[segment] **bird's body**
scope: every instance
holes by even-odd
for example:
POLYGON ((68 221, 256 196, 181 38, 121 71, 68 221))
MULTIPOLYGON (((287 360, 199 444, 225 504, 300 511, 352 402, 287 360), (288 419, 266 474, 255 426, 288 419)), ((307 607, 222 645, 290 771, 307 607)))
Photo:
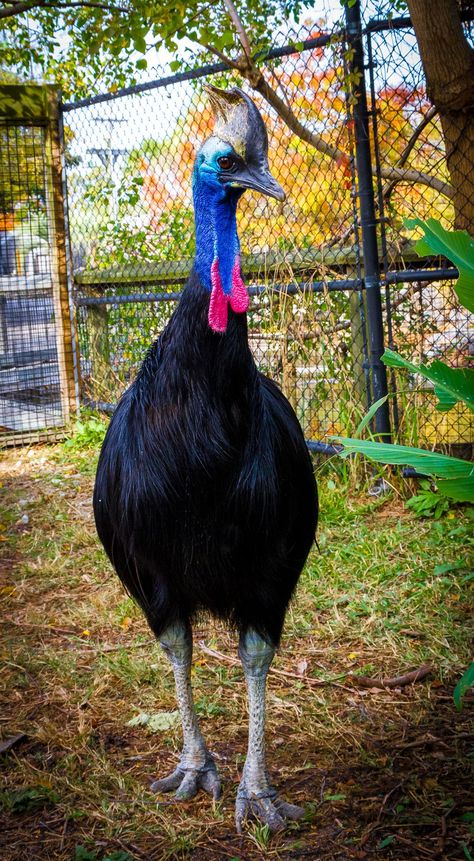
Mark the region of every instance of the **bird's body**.
MULTIPOLYGON (((218 792, 215 768, 193 715, 189 678, 192 621, 203 611, 228 621, 241 632, 240 652, 246 672, 256 727, 259 721, 260 694, 251 694, 252 680, 265 676, 280 635, 287 606, 314 537, 317 514, 317 494, 310 458, 294 411, 277 386, 258 372, 248 344, 245 311, 248 299, 241 277, 235 215, 241 189, 195 173, 196 263, 179 304, 160 338, 150 349, 134 383, 123 396, 110 423, 99 461, 94 497, 94 509, 99 536, 124 585, 142 607, 151 627, 173 660, 186 743, 180 765, 172 777, 158 782, 157 789, 177 788, 187 798, 200 786, 218 792)), ((295 808, 280 801, 268 820, 257 807, 275 796, 267 780, 260 751, 247 768, 241 785, 238 827, 245 812, 254 812, 274 827, 295 808)), ((227 163, 213 137, 208 158, 227 163)))
POLYGON ((288 402, 274 384, 258 372, 248 346, 245 316, 231 312, 225 338, 212 333, 207 320, 209 297, 194 273, 168 326, 148 354, 136 380, 123 397, 111 422, 100 458, 94 500, 99 535, 124 585, 142 606, 157 637, 174 621, 190 622, 202 610, 232 622, 241 631, 251 627, 278 643, 285 610, 314 537, 315 490, 310 461, 299 424, 288 402))

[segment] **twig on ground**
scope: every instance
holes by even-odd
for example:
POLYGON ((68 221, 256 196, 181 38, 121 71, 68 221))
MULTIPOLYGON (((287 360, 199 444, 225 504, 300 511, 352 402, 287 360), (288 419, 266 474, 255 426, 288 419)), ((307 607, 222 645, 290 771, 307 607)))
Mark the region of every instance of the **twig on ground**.
MULTIPOLYGON (((346 689, 353 693, 351 689, 347 688, 343 685, 338 683, 339 679, 345 678, 346 674, 343 673, 331 679, 322 680, 310 678, 306 676, 300 676, 294 673, 270 667, 269 673, 279 676, 305 682, 311 687, 332 685, 346 689)), ((241 666, 240 660, 219 651, 209 648, 201 639, 198 644, 202 651, 206 654, 212 657, 236 666, 241 666)))
POLYGON ((383 679, 376 679, 361 675, 350 674, 348 680, 356 686, 366 688, 393 689, 391 688, 405 687, 423 679, 433 671, 431 666, 427 665, 423 665, 417 669, 401 676, 383 679))
POLYGON ((127 843, 123 841, 120 838, 116 837, 111 839, 113 839, 113 843, 117 844, 121 849, 130 854, 131 849, 134 855, 141 859, 144 859, 144 861, 152 861, 151 856, 140 849, 134 843, 128 842, 127 843))

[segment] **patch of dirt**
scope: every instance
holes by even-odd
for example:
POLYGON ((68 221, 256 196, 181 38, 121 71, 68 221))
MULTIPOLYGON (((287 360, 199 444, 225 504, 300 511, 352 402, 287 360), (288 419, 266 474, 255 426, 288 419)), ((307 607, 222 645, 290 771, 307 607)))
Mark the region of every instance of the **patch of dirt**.
MULTIPOLYGON (((307 858, 340 861, 369 858, 396 859, 458 859, 469 842, 472 822, 466 815, 472 808, 471 756, 473 751, 472 710, 469 706, 459 715, 453 713, 450 687, 434 690, 425 712, 414 724, 410 720, 394 721, 388 708, 371 720, 370 725, 353 727, 357 743, 341 743, 333 754, 319 744, 318 738, 295 736, 290 725, 278 728, 284 740, 275 751, 271 737, 269 743, 272 778, 284 797, 307 808, 306 820, 259 846, 254 837, 239 837, 232 828, 233 805, 237 783, 236 755, 245 748, 245 730, 229 742, 216 745, 216 752, 225 787, 222 807, 224 822, 213 816, 210 800, 203 796, 176 808, 182 816, 203 817, 207 832, 196 847, 170 855, 155 847, 152 833, 130 841, 101 836, 100 821, 66 818, 55 811, 55 798, 46 796, 42 807, 34 812, 4 812, 0 819, 2 858, 6 861, 25 861, 29 859, 74 859, 74 847, 84 840, 85 829, 97 835, 100 852, 111 852, 123 846, 132 858, 159 861, 166 858, 209 861, 213 859, 251 861, 267 857, 290 861, 307 858)), ((173 758, 164 752, 159 739, 149 745, 158 756, 158 765, 138 733, 122 734, 99 728, 88 743, 101 749, 120 772, 132 768, 138 771, 146 794, 148 780, 155 773, 163 773, 173 766, 173 758)), ((15 752, 4 755, 4 767, 8 767, 8 756, 38 759, 41 749, 36 742, 24 742, 15 752)), ((149 800, 159 811, 175 807, 172 799, 150 795, 149 800)), ((51 767, 59 752, 49 751, 51 767)), ((134 803, 123 791, 122 802, 134 803)))

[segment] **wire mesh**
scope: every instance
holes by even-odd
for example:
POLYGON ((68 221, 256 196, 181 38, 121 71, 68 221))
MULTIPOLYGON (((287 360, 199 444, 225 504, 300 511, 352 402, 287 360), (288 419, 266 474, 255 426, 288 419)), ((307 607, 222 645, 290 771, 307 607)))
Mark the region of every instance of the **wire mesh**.
MULTIPOLYGON (((315 26, 291 37, 309 39, 302 48, 273 49, 262 71, 290 112, 288 123, 237 75, 218 66, 198 68, 173 76, 163 69, 160 80, 123 94, 90 99, 64 108, 65 158, 83 396, 92 403, 113 404, 132 380, 147 349, 167 323, 192 265, 194 242, 191 179, 195 153, 213 126, 203 87, 206 81, 222 86, 240 85, 249 92, 263 114, 270 135, 270 168, 289 195, 283 205, 247 191, 239 206, 239 231, 242 243, 244 272, 252 294, 248 336, 259 368, 277 380, 294 405, 308 439, 321 440, 335 433, 351 433, 373 399, 359 219, 359 180, 354 163, 354 123, 352 111, 357 94, 344 33, 321 33, 315 26)), ((384 302, 385 342, 411 359, 442 357, 460 366, 467 365, 473 350, 472 320, 454 301, 451 282, 406 282, 396 285, 389 280, 393 272, 447 265, 445 261, 418 260, 403 221, 408 216, 438 216, 445 226, 454 226, 460 202, 453 200, 445 151, 445 134, 428 101, 416 39, 407 23, 380 22, 367 21, 364 36, 371 115, 370 130, 382 283, 386 278, 384 302)), ((443 415, 435 410, 433 393, 421 381, 396 374, 389 377, 393 423, 401 441, 430 444, 474 442, 469 416, 460 408, 443 415)), ((11 305, 0 334, 21 308, 11 305)), ((289 41, 288 31, 275 37, 275 44, 289 41)))
MULTIPOLYGON (((248 314, 248 334, 250 347, 259 369, 276 380, 294 407, 307 438, 320 440, 332 434, 344 433, 364 415, 367 403, 365 358, 360 321, 358 292, 353 290, 330 291, 325 285, 316 291, 303 286, 293 294, 251 285, 251 304, 248 314)), ((97 304, 86 305, 89 299, 82 297, 78 310, 78 323, 82 362, 82 377, 86 399, 104 406, 112 405, 120 392, 132 382, 148 346, 160 334, 174 309, 179 293, 157 293, 146 301, 131 301, 119 285, 109 285, 97 304)))
POLYGON ((57 299, 55 261, 55 228, 51 187, 49 182, 51 157, 50 146, 45 127, 3 122, 0 126, 0 442, 22 441, 46 435, 54 437, 67 418, 61 363, 63 359, 57 299))
MULTIPOLYGON (((387 22, 385 28, 367 32, 372 119, 372 142, 376 165, 378 211, 381 240, 381 263, 384 273, 390 273, 404 265, 407 269, 421 267, 414 254, 406 219, 435 217, 446 228, 471 227, 474 202, 474 187, 470 187, 468 174, 460 184, 451 174, 446 157, 446 135, 440 117, 429 101, 415 34, 411 27, 391 28, 387 22), (400 180, 393 172, 401 168, 400 180)), ((455 367, 468 367, 474 354, 474 329, 472 316, 459 304, 450 281, 439 280, 428 283, 410 283, 407 274, 407 283, 395 293, 387 286, 385 297, 386 344, 408 359, 419 362, 440 359, 455 367)), ((402 441, 421 445, 470 444, 474 442, 472 415, 467 407, 459 403, 447 413, 438 411, 432 386, 420 376, 411 377, 398 372, 389 374, 392 393, 399 389, 396 404, 395 425, 402 441)), ((433 261, 423 261, 423 267, 433 265, 433 261)))
MULTIPOLYGON (((303 35, 313 39, 313 46, 304 51, 292 50, 267 62, 266 73, 276 86, 284 89, 296 121, 308 123, 318 138, 319 150, 299 138, 258 94, 252 93, 269 130, 269 159, 272 171, 289 195, 283 206, 253 193, 246 194, 239 205, 239 228, 247 283, 253 296, 249 319, 249 342, 260 369, 278 381, 294 406, 309 439, 348 430, 348 416, 362 417, 367 403, 365 355, 358 293, 333 292, 323 286, 314 293, 314 279, 349 280, 354 287, 360 274, 359 247, 353 240, 357 226, 354 222, 355 191, 350 124, 345 123, 345 75, 341 40, 312 31, 303 35), (357 375, 355 403, 349 378, 353 370, 357 375), (284 291, 297 283, 299 288, 289 296, 284 291)), ((175 293, 191 268, 194 244, 191 190, 191 175, 195 153, 213 126, 200 76, 108 102, 67 111, 68 179, 72 244, 81 304, 88 297, 121 297, 154 291, 175 293)), ((173 308, 155 297, 153 301, 80 306, 79 331, 84 392, 89 401, 111 403, 132 379, 149 344, 159 334, 173 308)), ((218 73, 208 79, 221 86, 244 85, 235 75, 218 73)))

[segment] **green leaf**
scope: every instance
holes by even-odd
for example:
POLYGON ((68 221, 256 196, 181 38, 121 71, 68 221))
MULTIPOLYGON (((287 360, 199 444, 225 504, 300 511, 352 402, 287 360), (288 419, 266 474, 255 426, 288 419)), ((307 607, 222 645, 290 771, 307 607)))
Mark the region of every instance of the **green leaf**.
POLYGON ((148 723, 148 727, 151 732, 157 732, 169 730, 179 725, 180 721, 180 716, 178 711, 173 711, 169 712, 162 712, 151 715, 148 723))
POLYGON ((75 849, 74 861, 97 861, 97 852, 93 850, 89 850, 82 845, 77 845, 75 849))
POLYGON ((396 352, 386 349, 382 357, 383 363, 390 367, 409 369, 412 373, 419 373, 434 384, 436 394, 439 400, 438 410, 448 410, 459 401, 465 402, 469 409, 474 412, 474 370, 465 368, 450 368, 438 359, 429 366, 425 365, 417 365, 405 359, 396 352))
POLYGON ((433 218, 423 221, 418 218, 405 220, 406 228, 413 229, 419 226, 424 232, 425 236, 416 243, 415 248, 420 256, 424 256, 435 253, 447 257, 456 265, 460 273, 459 278, 454 287, 460 301, 469 311, 474 312, 474 241, 466 231, 449 231, 444 229, 440 223, 433 218))
POLYGON ((147 725, 150 717, 147 713, 141 712, 133 718, 127 721, 127 726, 134 727, 147 725))
POLYGON ((459 712, 462 708, 464 695, 468 691, 470 687, 474 686, 474 660, 467 669, 459 681, 454 691, 453 698, 457 709, 459 712))
POLYGON ((346 456, 353 453, 361 453, 378 462, 395 465, 409 465, 425 475, 433 475, 445 479, 470 478, 474 477, 474 464, 468 461, 413 447, 370 441, 359 440, 352 438, 330 437, 345 447, 341 455, 346 456))
POLYGON ((359 438, 361 433, 369 423, 379 408, 387 399, 389 395, 386 395, 376 401, 370 408, 367 413, 357 427, 354 433, 354 437, 359 438))
POLYGON ((147 50, 146 41, 143 35, 137 35, 133 40, 134 48, 140 53, 144 54, 147 50))
POLYGON ((175 60, 171 62, 170 62, 169 66, 171 71, 174 73, 178 71, 180 69, 181 65, 181 61, 179 60, 175 60))
POLYGON ((395 835, 390 835, 380 841, 377 846, 377 849, 383 849, 389 846, 393 841, 395 839, 395 835))
POLYGON ((445 496, 446 496, 459 502, 474 502, 474 475, 469 477, 443 480, 441 480, 437 483, 438 491, 445 496))
POLYGON ((179 724, 180 718, 178 710, 169 712, 161 712, 153 714, 142 712, 127 722, 128 726, 133 727, 146 726, 152 732, 156 732, 165 731, 173 728, 179 724))
POLYGON ((468 848, 465 843, 460 844, 462 848, 467 861, 474 861, 474 859, 468 848))
POLYGON ((463 563, 459 561, 455 562, 451 562, 440 564, 435 566, 434 571, 434 576, 439 576, 459 569, 463 567, 463 563))
POLYGON ((144 70, 148 69, 147 68, 147 60, 144 58, 142 58, 137 61, 136 65, 137 69, 144 70))
POLYGON ((229 29, 223 31, 220 37, 220 43, 222 47, 228 47, 234 45, 234 33, 229 29))

